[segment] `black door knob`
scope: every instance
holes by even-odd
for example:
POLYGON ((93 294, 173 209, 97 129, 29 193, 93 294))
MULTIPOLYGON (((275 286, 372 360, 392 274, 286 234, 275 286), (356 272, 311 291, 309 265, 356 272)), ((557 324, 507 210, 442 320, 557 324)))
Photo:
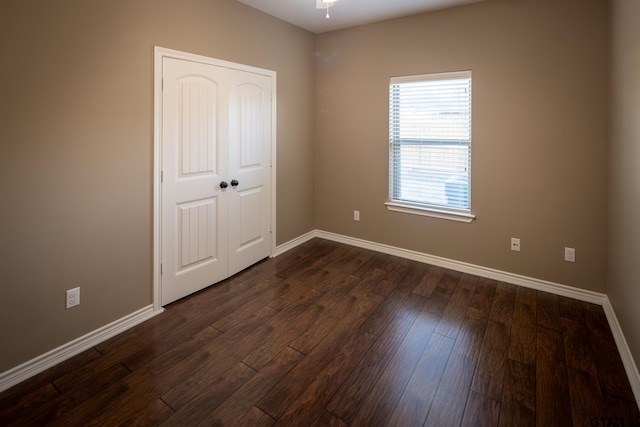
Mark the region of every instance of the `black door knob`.
POLYGON ((226 189, 228 187, 228 183, 226 181, 222 181, 220 184, 220 188, 222 189, 226 189))
POLYGON ((239 184, 238 180, 234 179, 231 182, 231 186, 233 187, 237 187, 239 184))

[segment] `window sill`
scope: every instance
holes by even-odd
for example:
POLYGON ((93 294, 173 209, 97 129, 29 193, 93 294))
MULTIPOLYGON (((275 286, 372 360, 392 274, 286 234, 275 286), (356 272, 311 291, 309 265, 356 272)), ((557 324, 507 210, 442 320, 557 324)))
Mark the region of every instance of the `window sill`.
POLYGON ((475 215, 468 212, 434 208, 408 203, 393 201, 391 202, 386 202, 385 204, 388 210, 396 212, 418 215, 467 223, 471 223, 475 219, 475 215))

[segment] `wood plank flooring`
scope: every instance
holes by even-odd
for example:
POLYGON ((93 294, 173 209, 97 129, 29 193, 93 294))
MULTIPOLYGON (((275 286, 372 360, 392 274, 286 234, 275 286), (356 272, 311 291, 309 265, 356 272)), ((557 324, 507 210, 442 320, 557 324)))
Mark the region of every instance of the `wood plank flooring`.
POLYGON ((266 260, 217 285, 168 306, 166 312, 0 394, 0 426, 57 425, 282 426, 640 426, 640 415, 603 310, 595 305, 315 238, 277 258, 266 260))

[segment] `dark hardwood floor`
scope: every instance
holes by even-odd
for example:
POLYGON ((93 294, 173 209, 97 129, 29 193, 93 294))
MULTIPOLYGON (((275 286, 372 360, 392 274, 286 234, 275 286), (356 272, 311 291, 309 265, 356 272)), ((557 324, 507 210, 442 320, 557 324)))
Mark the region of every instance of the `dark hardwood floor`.
POLYGON ((266 260, 221 283, 168 306, 166 312, 0 394, 0 425, 75 425, 262 426, 597 426, 640 425, 640 414, 602 308, 595 305, 319 239, 315 239, 274 259, 266 260))

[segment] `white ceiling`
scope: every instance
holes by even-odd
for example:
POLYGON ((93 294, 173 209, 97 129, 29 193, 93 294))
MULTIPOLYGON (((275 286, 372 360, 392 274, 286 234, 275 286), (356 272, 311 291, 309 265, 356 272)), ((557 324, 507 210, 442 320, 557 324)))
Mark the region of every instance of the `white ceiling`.
POLYGON ((320 33, 404 16, 476 2, 485 0, 337 0, 329 10, 331 19, 325 19, 326 10, 316 8, 316 0, 238 0, 238 1, 295 25, 306 29, 314 33, 320 33))

